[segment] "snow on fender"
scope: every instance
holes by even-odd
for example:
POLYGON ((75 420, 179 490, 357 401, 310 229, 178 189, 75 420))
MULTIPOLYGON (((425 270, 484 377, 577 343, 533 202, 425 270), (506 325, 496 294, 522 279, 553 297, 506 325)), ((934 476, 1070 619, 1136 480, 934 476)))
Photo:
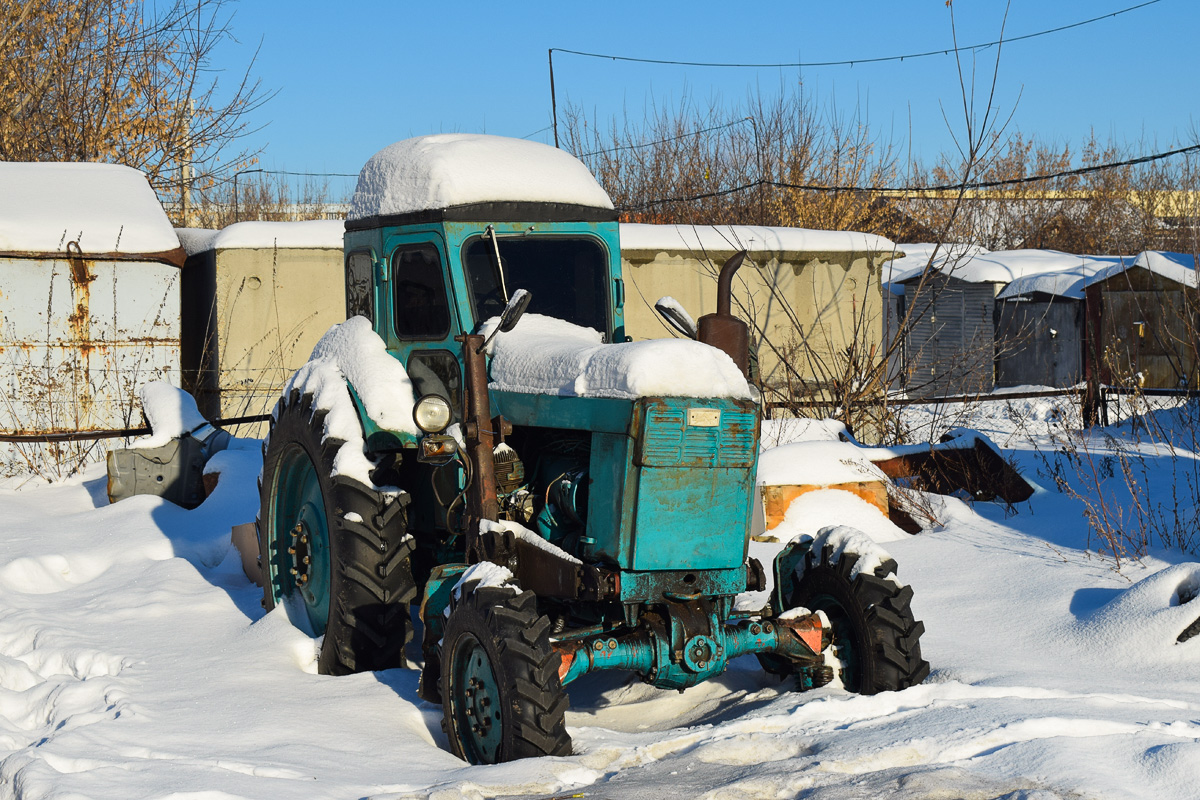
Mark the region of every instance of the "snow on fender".
POLYGON ((902 690, 923 681, 930 671, 929 664, 922 658, 919 640, 925 625, 914 619, 911 607, 912 589, 898 582, 896 561, 867 535, 849 526, 831 526, 820 529, 815 537, 805 534, 792 539, 779 553, 774 563, 775 583, 773 606, 779 615, 786 618, 793 609, 807 609, 826 617, 821 620, 832 632, 834 656, 842 684, 848 691, 865 694, 902 690))

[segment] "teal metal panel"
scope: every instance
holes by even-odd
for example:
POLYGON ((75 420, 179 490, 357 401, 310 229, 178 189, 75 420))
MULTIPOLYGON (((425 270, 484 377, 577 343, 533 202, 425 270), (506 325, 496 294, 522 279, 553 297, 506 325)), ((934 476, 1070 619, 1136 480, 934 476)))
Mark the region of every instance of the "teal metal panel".
POLYGON ((632 400, 543 395, 494 390, 491 394, 493 410, 503 415, 515 425, 626 434, 629 430, 633 404, 632 400))
POLYGON ((636 463, 640 466, 739 467, 753 467, 757 457, 758 417, 756 410, 730 400, 700 400, 689 398, 647 398, 640 448, 636 463), (689 421, 689 411, 700 412, 706 425, 692 424, 695 420, 689 421))
POLYGON ((669 596, 679 597, 694 594, 706 596, 733 596, 746 590, 746 569, 744 563, 735 568, 720 569, 634 572, 636 571, 623 571, 620 577, 620 599, 622 603, 643 602, 658 602, 669 596))
POLYGON ((590 480, 586 537, 592 541, 584 546, 583 557, 627 569, 632 567, 632 522, 636 505, 636 480, 631 479, 631 461, 632 439, 624 434, 598 433, 593 435, 589 467, 590 480))
POLYGON ((644 467, 638 470, 636 515, 634 523, 632 568, 639 570, 718 569, 737 567, 744 563, 747 549, 754 472, 745 468, 702 468, 644 467))

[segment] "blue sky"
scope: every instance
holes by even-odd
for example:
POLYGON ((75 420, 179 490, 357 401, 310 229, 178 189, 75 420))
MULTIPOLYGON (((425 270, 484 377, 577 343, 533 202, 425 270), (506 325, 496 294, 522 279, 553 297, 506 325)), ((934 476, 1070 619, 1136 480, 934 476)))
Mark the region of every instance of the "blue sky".
MULTIPOLYGON (((950 11, 943 0, 898 0, 755 2, 514 2, 500 3, 345 0, 339 5, 313 0, 241 0, 232 24, 241 44, 225 48, 219 56, 230 80, 261 41, 255 72, 265 89, 279 92, 251 120, 264 128, 246 141, 264 149, 260 166, 300 171, 356 173, 371 154, 391 142, 414 135, 441 132, 482 132, 521 137, 547 127, 551 122, 547 51, 551 47, 661 59, 770 63, 828 61, 915 53, 951 46, 950 11)), ((1200 1, 1161 0, 1153 5, 1079 28, 1004 46, 995 103, 1016 129, 1058 143, 1077 143, 1092 130, 1142 151, 1193 143, 1200 126, 1200 50, 1193 41, 1200 24, 1200 1)), ((961 100, 954 58, 939 56, 879 64, 775 69, 722 69, 621 63, 555 53, 555 74, 559 103, 576 103, 603 122, 623 113, 638 120, 650 104, 678 104, 686 95, 705 105, 713 96, 733 104, 757 89, 769 94, 799 84, 823 109, 862 115, 882 136, 927 161, 953 145, 942 108, 956 133, 962 130, 961 100)), ((1011 0, 1005 36, 1018 36, 1121 10, 1143 0, 1011 0)), ((956 0, 954 12, 959 44, 991 41, 999 37, 1005 2, 956 0)), ((975 54, 982 103, 996 55, 991 48, 975 54)), ((549 129, 531 138, 552 141, 549 129)))

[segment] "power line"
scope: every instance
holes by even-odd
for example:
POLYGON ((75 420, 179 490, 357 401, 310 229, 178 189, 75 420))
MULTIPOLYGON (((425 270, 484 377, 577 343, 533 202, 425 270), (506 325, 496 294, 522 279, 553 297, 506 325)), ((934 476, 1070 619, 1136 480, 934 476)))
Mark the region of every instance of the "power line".
POLYGON ((633 206, 621 206, 618 211, 636 211, 666 203, 688 202, 733 194, 763 186, 813 192, 840 192, 909 194, 970 189, 983 189, 1026 184, 1082 175, 1118 168, 1157 161, 1183 154, 1200 152, 1199 144, 1120 161, 1083 167, 1045 174, 1002 180, 969 182, 928 186, 876 187, 845 186, 818 184, 797 184, 761 179, 726 189, 683 197, 661 198, 633 206))
POLYGON ((900 61, 939 55, 948 55, 955 52, 980 50, 999 45, 1032 39, 1080 27, 1135 11, 1158 3, 1163 0, 1147 0, 1146 2, 1103 15, 1073 23, 1020 36, 965 46, 892 56, 833 61, 778 63, 738 63, 667 60, 596 53, 560 48, 551 48, 551 54, 555 51, 585 57, 627 62, 662 65, 728 68, 793 68, 843 66, 900 61))
POLYGON ((527 140, 541 133, 552 129, 553 125, 548 125, 535 131, 520 138, 526 140, 527 140))
POLYGON ((581 158, 627 150, 639 149, 656 145, 668 143, 714 131, 731 127, 748 121, 752 121, 752 117, 746 117, 724 124, 690 132, 673 137, 649 142, 622 146, 580 154, 577 158, 581 158))

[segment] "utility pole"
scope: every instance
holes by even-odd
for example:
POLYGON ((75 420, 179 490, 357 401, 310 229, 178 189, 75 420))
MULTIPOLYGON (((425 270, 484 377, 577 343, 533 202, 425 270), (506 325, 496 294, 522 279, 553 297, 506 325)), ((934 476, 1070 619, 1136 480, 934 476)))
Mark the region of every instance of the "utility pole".
POLYGON ((192 210, 191 195, 193 148, 192 138, 190 133, 191 123, 194 112, 194 101, 189 98, 188 103, 188 112, 186 123, 185 139, 180 170, 181 214, 183 227, 192 227, 192 210))

